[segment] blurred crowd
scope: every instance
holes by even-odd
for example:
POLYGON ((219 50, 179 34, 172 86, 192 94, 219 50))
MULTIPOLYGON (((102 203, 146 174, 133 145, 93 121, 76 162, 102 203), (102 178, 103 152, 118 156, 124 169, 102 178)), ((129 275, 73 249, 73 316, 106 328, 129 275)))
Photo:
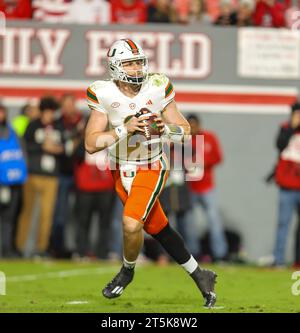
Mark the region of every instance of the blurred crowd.
POLYGON ((184 24, 201 23, 212 24, 222 26, 248 26, 271 27, 279 28, 284 27, 295 29, 299 29, 299 22, 300 0, 0 0, 0 12, 4 13, 7 19, 23 19, 51 23, 96 24, 104 25, 109 24, 133 24, 156 23, 177 23, 184 24))
POLYGON ((108 245, 110 241, 108 232, 110 227, 114 201, 113 181, 107 164, 101 169, 99 163, 107 163, 107 159, 98 156, 98 166, 94 156, 86 156, 83 137, 86 121, 82 112, 77 109, 75 97, 67 92, 58 102, 54 97, 48 96, 43 97, 38 103, 32 102, 26 105, 21 109, 20 114, 9 122, 8 111, 4 105, 0 106, 0 218, 1 248, 3 257, 21 257, 26 256, 26 246, 31 233, 31 227, 34 220, 38 220, 37 234, 33 251, 30 255, 41 257, 51 256, 56 257, 69 257, 65 239, 66 232, 65 228, 71 218, 70 212, 76 217, 75 246, 74 250, 78 256, 86 256, 90 252, 88 239, 93 213, 98 213, 99 225, 99 235, 98 244, 102 244, 95 251, 95 257, 106 258, 109 250, 108 245), (71 204, 70 195, 76 193, 75 203, 71 204))

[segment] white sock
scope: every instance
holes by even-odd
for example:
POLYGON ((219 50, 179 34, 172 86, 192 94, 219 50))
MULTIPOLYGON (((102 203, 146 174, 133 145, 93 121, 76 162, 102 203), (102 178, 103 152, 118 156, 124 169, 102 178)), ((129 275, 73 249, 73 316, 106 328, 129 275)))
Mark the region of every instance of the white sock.
POLYGON ((127 261, 125 257, 123 255, 123 263, 124 267, 130 269, 134 269, 136 264, 136 261, 132 261, 132 262, 127 261))
POLYGON ((192 255, 191 255, 190 259, 185 263, 180 265, 189 273, 190 274, 191 274, 195 271, 198 266, 198 263, 197 262, 192 255))

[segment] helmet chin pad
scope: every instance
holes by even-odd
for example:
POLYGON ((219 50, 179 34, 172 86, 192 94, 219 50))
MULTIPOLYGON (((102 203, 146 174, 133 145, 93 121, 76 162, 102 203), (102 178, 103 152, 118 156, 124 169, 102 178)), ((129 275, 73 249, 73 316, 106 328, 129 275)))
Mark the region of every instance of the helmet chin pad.
POLYGON ((127 80, 126 82, 134 84, 142 84, 144 82, 145 78, 144 76, 138 77, 132 77, 127 75, 127 80))

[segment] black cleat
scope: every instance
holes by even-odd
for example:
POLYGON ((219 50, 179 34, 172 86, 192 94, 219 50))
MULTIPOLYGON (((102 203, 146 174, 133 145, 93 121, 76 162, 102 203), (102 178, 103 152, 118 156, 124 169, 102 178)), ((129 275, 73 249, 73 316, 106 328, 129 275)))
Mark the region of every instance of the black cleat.
POLYGON ((215 272, 209 270, 203 269, 202 268, 200 276, 200 280, 199 282, 201 286, 201 290, 202 294, 205 299, 205 303, 204 306, 208 308, 210 308, 214 306, 216 302, 216 295, 214 291, 214 287, 216 283, 216 279, 217 275, 215 272))
POLYGON ((205 300, 205 302, 204 307, 209 308, 215 307, 214 306, 216 302, 216 294, 214 292, 210 292, 208 293, 204 296, 205 300))
POLYGON ((201 292, 205 300, 205 302, 204 307, 211 308, 215 305, 217 297, 214 291, 214 287, 216 283, 216 279, 217 275, 215 272, 205 269, 200 269, 199 267, 192 275, 193 278, 201 292))
POLYGON ((119 273, 113 278, 111 282, 110 281, 102 291, 103 296, 107 298, 115 298, 121 296, 124 290, 127 286, 133 279, 134 275, 134 269, 128 269, 123 266, 122 267, 119 273))

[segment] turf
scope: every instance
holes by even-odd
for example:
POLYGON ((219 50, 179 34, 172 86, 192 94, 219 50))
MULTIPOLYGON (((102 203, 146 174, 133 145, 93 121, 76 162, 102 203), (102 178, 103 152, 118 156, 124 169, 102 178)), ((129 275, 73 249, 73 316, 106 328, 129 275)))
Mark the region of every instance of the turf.
POLYGON ((101 262, 85 264, 81 263, 52 261, 46 262, 0 261, 0 271, 4 272, 7 278, 6 295, 0 297, 0 312, 4 313, 43 312, 61 312, 132 313, 138 312, 147 313, 182 313, 223 312, 227 313, 252 312, 293 312, 300 313, 300 296, 292 296, 291 287, 294 282, 291 278, 293 270, 276 270, 245 266, 208 266, 218 273, 218 282, 216 290, 218 295, 217 309, 206 310, 203 306, 203 299, 193 282, 181 268, 175 265, 161 267, 151 264, 144 265, 137 268, 134 282, 127 288, 122 297, 112 300, 105 299, 101 294, 101 289, 113 276, 119 269, 119 264, 110 264, 101 262), (77 304, 73 304, 68 302, 85 302, 77 304))

